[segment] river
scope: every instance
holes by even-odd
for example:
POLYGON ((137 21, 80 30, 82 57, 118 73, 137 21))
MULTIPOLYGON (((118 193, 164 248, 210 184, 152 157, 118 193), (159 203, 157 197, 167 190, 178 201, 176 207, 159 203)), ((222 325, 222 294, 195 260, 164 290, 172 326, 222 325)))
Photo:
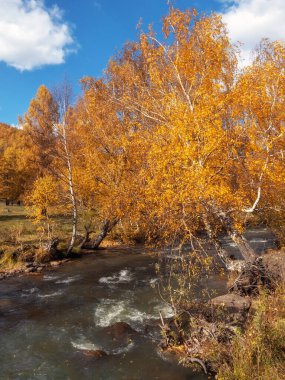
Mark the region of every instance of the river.
MULTIPOLYGON (((157 351, 158 335, 154 328, 146 329, 146 325, 159 318, 159 311, 165 318, 172 315, 172 309, 159 297, 156 287, 155 256, 145 253, 142 246, 124 249, 111 249, 99 251, 95 254, 89 255, 53 270, 46 271, 40 275, 15 277, 0 282, 0 379, 77 380, 89 379, 100 380, 146 380, 150 379, 173 380, 207 380, 206 376, 164 360, 157 351), (140 334, 130 339, 117 339, 108 334, 106 328, 119 321, 126 322, 140 334), (85 353, 98 349, 105 351, 108 355, 96 360, 85 353)), ((273 237, 264 230, 254 230, 248 234, 253 245, 260 251, 273 245, 273 237)), ((210 281, 210 286, 220 294, 225 291, 225 278, 213 277, 210 281)), ((235 253, 235 249, 226 238, 223 243, 235 253)))

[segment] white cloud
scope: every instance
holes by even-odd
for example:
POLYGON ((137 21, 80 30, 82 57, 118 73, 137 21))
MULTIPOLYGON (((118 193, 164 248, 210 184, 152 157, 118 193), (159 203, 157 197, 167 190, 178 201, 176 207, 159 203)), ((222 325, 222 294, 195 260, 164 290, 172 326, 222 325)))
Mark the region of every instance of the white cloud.
POLYGON ((30 70, 44 65, 53 64, 60 64, 64 62, 67 53, 71 50, 74 43, 69 25, 62 20, 62 11, 56 6, 50 8, 46 8, 43 0, 0 0, 0 60, 13 67, 19 70, 30 70))
POLYGON ((222 17, 228 26, 230 36, 233 42, 240 42, 244 45, 241 46, 242 63, 243 66, 251 62, 252 51, 260 41, 263 38, 269 38, 272 40, 285 40, 285 0, 235 0, 233 1, 226 1, 227 4, 222 17))

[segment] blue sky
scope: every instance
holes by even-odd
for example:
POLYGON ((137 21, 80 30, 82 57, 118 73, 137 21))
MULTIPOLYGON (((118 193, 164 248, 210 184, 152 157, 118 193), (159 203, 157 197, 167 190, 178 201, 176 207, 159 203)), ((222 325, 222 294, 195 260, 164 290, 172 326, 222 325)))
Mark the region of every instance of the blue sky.
MULTIPOLYGON (((80 94, 79 79, 85 76, 100 76, 112 55, 121 48, 126 41, 137 39, 136 25, 141 17, 145 30, 148 24, 153 23, 155 29, 159 29, 161 19, 167 12, 166 0, 32 0, 0 0, 0 59, 0 121, 12 124, 17 124, 17 117, 25 112, 41 83, 51 87, 67 76, 74 86, 75 94, 80 94), (49 35, 45 34, 46 29, 45 22, 50 29, 49 35)), ((238 0, 234 1, 220 0, 176 0, 176 6, 182 9, 193 7, 208 13, 214 11, 223 12, 229 24, 232 39, 243 38, 242 32, 246 30, 244 37, 247 49, 251 48, 263 34, 257 33, 257 28, 268 30, 268 34, 272 34, 272 27, 273 23, 278 27, 271 37, 279 37, 280 32, 277 19, 272 20, 268 14, 268 5, 276 4, 276 10, 281 10, 280 21, 285 15, 284 0, 238 0), (251 33, 249 28, 253 28, 251 20, 258 24, 251 33), (263 16, 263 21, 258 23, 259 15, 263 16), (264 21, 265 13, 268 20, 264 21), (248 21, 243 25, 243 19, 248 21)))

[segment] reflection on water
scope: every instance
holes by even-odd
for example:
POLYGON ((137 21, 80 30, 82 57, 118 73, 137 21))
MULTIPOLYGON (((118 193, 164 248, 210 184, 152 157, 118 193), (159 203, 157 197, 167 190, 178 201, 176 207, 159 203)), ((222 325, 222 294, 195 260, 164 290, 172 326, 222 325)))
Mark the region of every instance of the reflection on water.
MULTIPOLYGON (((152 379, 175 380, 205 380, 207 377, 163 360, 157 352, 157 334, 147 334, 146 324, 153 323, 159 318, 159 312, 164 318, 172 315, 172 308, 160 299, 154 286, 156 279, 154 268, 155 258, 142 254, 142 249, 138 248, 102 251, 38 276, 25 276, 0 282, 0 357, 1 379, 52 379, 139 380, 152 379), (139 333, 133 338, 115 338, 107 334, 106 328, 117 322, 126 322, 139 333), (85 354, 95 350, 104 350, 108 355, 98 359, 85 354)), ((269 238, 264 236, 264 231, 252 232, 252 243, 259 247, 268 245, 269 238)), ((218 278, 212 278, 210 284, 220 293, 225 290, 225 282, 218 278)), ((226 246, 231 242, 225 241, 226 246)))

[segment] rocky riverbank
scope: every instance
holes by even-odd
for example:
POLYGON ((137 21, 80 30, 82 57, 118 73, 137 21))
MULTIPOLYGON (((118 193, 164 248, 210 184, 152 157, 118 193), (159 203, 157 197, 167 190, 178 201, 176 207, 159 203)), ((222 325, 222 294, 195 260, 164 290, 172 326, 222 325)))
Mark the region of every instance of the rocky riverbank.
POLYGON ((59 242, 57 241, 55 247, 49 247, 48 252, 43 252, 39 255, 38 253, 39 249, 33 245, 25 244, 21 247, 7 251, 0 249, 0 260, 6 255, 6 261, 9 265, 3 265, 3 269, 0 268, 0 280, 15 276, 27 274, 37 275, 46 269, 58 267, 66 263, 79 259, 88 254, 93 254, 100 250, 116 247, 126 247, 118 242, 109 240, 107 240, 96 250, 88 250, 82 249, 72 253, 67 256, 65 249, 58 249, 57 246, 59 242))
POLYGON ((187 366, 198 366, 206 373, 217 374, 222 364, 231 360, 228 356, 232 349, 232 344, 238 336, 243 334, 256 316, 257 306, 263 294, 270 296, 285 286, 285 248, 278 251, 270 250, 259 258, 251 265, 246 266, 229 288, 228 293, 212 299, 206 304, 198 305, 187 310, 183 310, 177 315, 163 325, 163 339, 161 345, 161 351, 163 355, 176 357, 182 363, 187 366))
POLYGON ((20 267, 13 269, 0 271, 0 280, 3 280, 7 278, 15 276, 28 274, 30 275, 34 275, 42 273, 42 271, 46 269, 50 269, 58 267, 68 262, 72 262, 72 259, 68 258, 70 259, 54 260, 53 260, 47 263, 39 263, 35 262, 23 263, 20 267))

